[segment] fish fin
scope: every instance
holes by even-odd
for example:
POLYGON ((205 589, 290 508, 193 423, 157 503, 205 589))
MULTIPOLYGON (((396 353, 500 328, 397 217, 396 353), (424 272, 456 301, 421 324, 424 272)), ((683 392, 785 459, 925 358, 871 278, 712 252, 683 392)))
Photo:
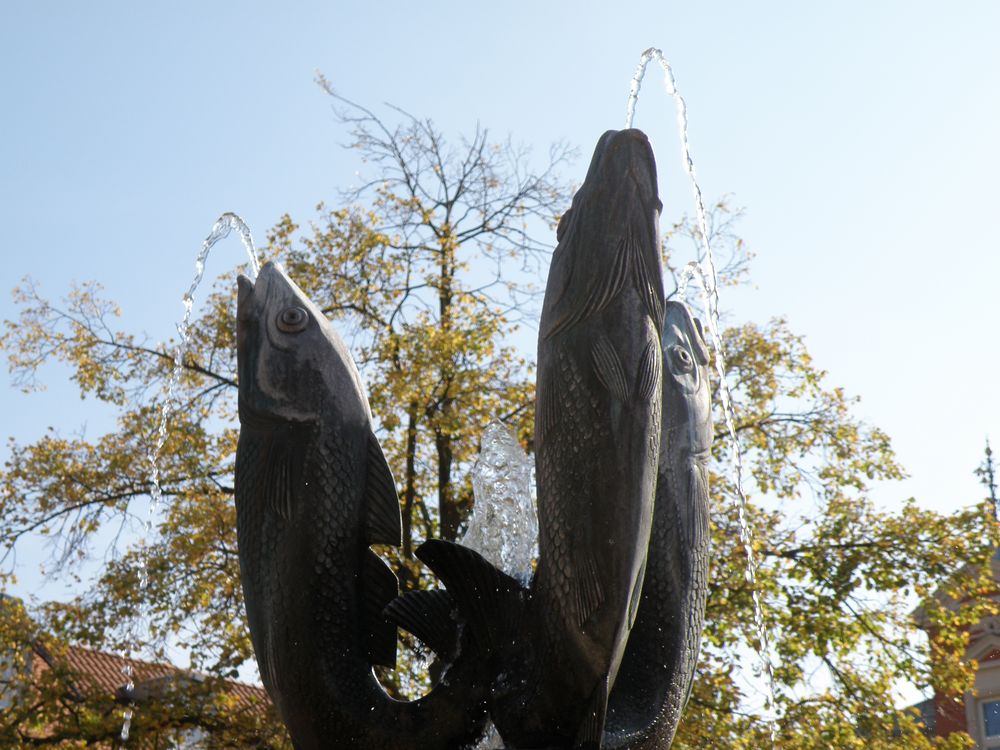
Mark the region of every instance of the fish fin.
POLYGON ((692 592, 689 596, 688 631, 685 637, 685 649, 679 670, 683 683, 683 692, 678 709, 682 712, 691 695, 695 670, 698 661, 703 623, 708 570, 705 560, 709 554, 708 486, 705 466, 693 462, 690 468, 689 491, 688 546, 696 557, 693 562, 692 592))
POLYGON ((596 341, 592 349, 592 356, 596 375, 604 387, 621 402, 627 403, 629 398, 629 387, 620 358, 613 345, 605 336, 601 336, 596 341))
POLYGON ((311 425, 305 424, 288 423, 275 426, 264 433, 264 448, 262 455, 263 470, 257 491, 270 511, 287 521, 291 518, 295 509, 295 498, 302 482, 305 459, 312 432, 311 425))
POLYGON ((559 422, 559 397, 558 386, 555 381, 554 374, 550 371, 545 378, 537 387, 536 398, 540 415, 538 428, 539 436, 546 434, 559 422))
POLYGON ((651 269, 647 263, 647 253, 643 253, 641 245, 630 231, 626 236, 625 241, 630 258, 629 266, 632 272, 633 284, 654 324, 658 332, 662 330, 662 325, 664 313, 664 294, 662 280, 662 272, 660 268, 651 269))
POLYGON ((697 335, 698 336, 692 337, 692 345, 694 349, 696 361, 701 365, 707 365, 709 361, 707 346, 703 326, 699 318, 692 318, 697 335))
POLYGON ((457 604, 459 611, 470 624, 475 641, 485 653, 494 653, 504 639, 508 639, 523 610, 524 587, 515 579, 499 570, 475 551, 456 543, 434 539, 424 542, 415 553, 442 581, 457 604))
POLYGON ((628 627, 630 631, 634 625, 639 607, 642 599, 642 595, 645 573, 648 560, 648 551, 646 556, 643 560, 641 567, 635 581, 628 612, 628 627))
POLYGON ((609 691, 609 680, 606 676, 598 682, 589 698, 583 722, 578 729, 574 744, 574 750, 601 750, 605 724, 609 691))
POLYGON ((655 342, 651 340, 647 343, 640 360, 637 379, 637 394, 640 399, 648 400, 661 391, 661 354, 655 342))
POLYGON ((685 544, 691 549, 698 549, 702 547, 708 532, 707 516, 708 512, 708 494, 709 490, 704 468, 695 462, 691 462, 689 469, 687 506, 685 513, 687 520, 687 524, 685 544))
POLYGON ((369 433, 368 450, 368 464, 366 488, 367 513, 366 518, 366 539, 369 544, 385 544, 399 547, 402 543, 402 531, 400 507, 395 482, 383 452, 374 433, 369 433))
POLYGON ((367 635, 367 653, 372 664, 394 667, 396 659, 397 632, 396 625, 388 620, 383 613, 386 606, 398 596, 398 581, 393 571, 374 551, 366 548, 363 553, 361 574, 362 600, 365 628, 367 635))
POLYGON ((629 268, 632 254, 627 237, 619 242, 609 272, 595 275, 595 279, 583 300, 575 304, 571 304, 565 314, 554 322, 544 334, 546 339, 574 325, 606 307, 623 290, 629 275, 629 268))
MULTIPOLYGON (((287 488, 283 480, 283 466, 278 463, 275 455, 276 451, 272 449, 268 451, 265 466, 263 471, 261 484, 258 491, 263 495, 270 512, 286 520, 290 519, 290 510, 287 495, 287 488)), ((273 440, 268 446, 273 447, 273 440)))
POLYGON ((385 607, 384 614, 387 619, 411 633, 444 660, 451 661, 457 654, 458 650, 459 632, 458 623, 453 615, 456 605, 454 600, 448 592, 443 590, 416 590, 398 597, 385 607))
POLYGON ((580 574, 572 584, 573 596, 573 603, 576 615, 576 624, 582 627, 594 612, 600 607, 604 600, 604 594, 596 563, 592 557, 588 556, 582 567, 580 574))
POLYGON ((272 690, 277 690, 277 680, 274 668, 273 645, 272 640, 274 635, 267 635, 265 642, 259 653, 255 653, 262 682, 273 698, 272 690))

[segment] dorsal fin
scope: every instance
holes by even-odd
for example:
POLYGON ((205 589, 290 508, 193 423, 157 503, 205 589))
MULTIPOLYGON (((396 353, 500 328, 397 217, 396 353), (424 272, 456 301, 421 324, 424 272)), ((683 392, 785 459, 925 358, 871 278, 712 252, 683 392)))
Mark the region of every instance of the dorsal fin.
POLYGON ((595 342, 592 349, 592 356, 595 372, 599 380, 610 393, 622 403, 627 403, 629 398, 629 388, 628 383, 621 360, 614 346, 603 334, 595 342))
POLYGON ((366 496, 367 511, 366 518, 366 539, 369 544, 385 544, 399 547, 402 542, 402 531, 400 507, 395 482, 382 450, 374 433, 369 433, 366 496))
POLYGON ((411 633, 431 649, 444 661, 452 661, 458 653, 459 626, 453 614, 457 608, 454 600, 448 592, 443 590, 419 590, 407 593, 396 598, 385 608, 384 613, 387 619, 411 633))
POLYGON ((517 580, 498 569, 476 552, 461 545, 443 540, 428 540, 417 549, 416 554, 442 581, 457 604, 460 612, 468 621, 477 644, 485 653, 494 653, 502 643, 509 642, 523 613, 526 591, 517 580))
POLYGON ((385 608, 398 595, 398 581, 392 570, 373 550, 367 548, 363 550, 359 584, 361 589, 364 619, 363 624, 367 642, 367 653, 372 664, 394 667, 396 659, 397 633, 396 626, 386 618, 383 612, 385 608))

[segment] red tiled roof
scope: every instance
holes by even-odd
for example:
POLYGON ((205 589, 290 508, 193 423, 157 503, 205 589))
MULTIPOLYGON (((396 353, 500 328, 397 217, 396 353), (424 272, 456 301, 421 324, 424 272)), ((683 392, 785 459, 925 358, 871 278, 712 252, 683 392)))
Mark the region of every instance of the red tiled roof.
MULTIPOLYGON (((92 689, 115 694, 127 681, 122 671, 126 660, 121 656, 80 646, 68 646, 58 655, 73 671, 86 676, 92 689)), ((143 683, 171 676, 194 676, 192 672, 169 665, 136 659, 130 659, 134 682, 140 689, 143 683)), ((242 706, 269 705, 270 701, 264 688, 231 680, 224 680, 227 690, 236 697, 242 706)), ((54 655, 41 644, 35 643, 35 652, 48 664, 53 663, 54 655)))

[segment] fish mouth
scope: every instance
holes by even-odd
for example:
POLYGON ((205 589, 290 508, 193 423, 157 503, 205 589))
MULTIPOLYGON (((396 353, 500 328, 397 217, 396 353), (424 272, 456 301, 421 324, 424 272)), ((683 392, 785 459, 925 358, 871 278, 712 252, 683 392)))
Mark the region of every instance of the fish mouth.
POLYGON ((255 285, 245 274, 239 274, 237 278, 237 310, 236 321, 237 335, 236 342, 238 356, 245 356, 247 347, 248 329, 253 319, 251 310, 255 285))
POLYGON ((596 228, 583 215, 592 213, 587 209, 595 205, 602 209, 597 212, 601 217, 608 213, 635 226, 644 225, 651 221, 657 222, 663 203, 659 200, 655 160, 648 136, 638 128, 618 131, 609 130, 599 139, 583 184, 574 197, 572 205, 561 221, 557 231, 557 240, 569 239, 578 231, 589 232, 596 228), (589 225, 585 230, 578 226, 582 220, 589 225))
POLYGON ((664 344, 676 344, 686 347, 698 366, 707 366, 709 362, 709 353, 700 321, 696 319, 687 305, 676 300, 668 300, 665 305, 664 324, 664 344), (675 327, 680 335, 671 334, 675 327))
MULTIPOLYGON (((644 202, 651 201, 657 212, 663 211, 658 192, 655 158, 648 136, 641 130, 635 128, 618 131, 607 131, 596 148, 592 167, 593 178, 611 184, 619 183, 625 177, 625 184, 633 188, 644 202)), ((588 174, 588 181, 592 175, 588 174)))
POLYGON ((244 274, 239 274, 237 278, 237 349, 238 355, 246 355, 249 344, 250 334, 253 328, 261 323, 260 319, 268 296, 269 281, 275 273, 281 274, 279 268, 273 261, 268 261, 261 266, 254 282, 244 274))

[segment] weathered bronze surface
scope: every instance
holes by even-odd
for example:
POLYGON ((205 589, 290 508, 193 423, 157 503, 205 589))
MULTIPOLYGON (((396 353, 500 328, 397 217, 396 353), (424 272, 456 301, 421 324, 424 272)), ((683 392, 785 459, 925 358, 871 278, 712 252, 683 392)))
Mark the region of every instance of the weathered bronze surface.
POLYGON ((681 715, 689 695, 698 657, 707 590, 709 551, 708 463, 713 439, 708 354, 700 324, 682 303, 667 301, 663 332, 663 417, 654 516, 641 603, 610 700, 605 747, 650 750, 670 747, 681 715))
POLYGON ((400 514, 394 481, 372 430, 370 412, 357 370, 343 343, 322 314, 276 265, 263 266, 255 285, 242 276, 239 281, 238 346, 240 434, 236 471, 237 528, 242 580, 251 635, 263 683, 275 703, 297 750, 358 749, 427 750, 459 747, 479 735, 485 716, 483 680, 475 663, 455 664, 441 685, 421 700, 404 704, 390 699, 372 674, 372 664, 394 664, 397 633, 381 612, 398 594, 396 577, 368 545, 400 543, 400 514))
POLYGON ((682 303, 664 301, 655 162, 648 140, 639 130, 605 132, 597 146, 585 181, 562 219, 547 285, 539 335, 536 439, 540 545, 537 573, 527 587, 459 544, 437 540, 426 541, 416 552, 447 588, 397 597, 396 579, 368 545, 400 543, 399 509, 395 486, 371 427, 371 416, 358 373, 343 343, 317 308, 275 265, 264 265, 256 284, 240 277, 238 336, 241 434, 237 456, 237 515, 241 568, 251 633, 262 677, 298 750, 350 747, 359 750, 461 748, 475 743, 488 712, 510 748, 669 748, 690 689, 700 641, 708 565, 707 470, 712 434, 706 348, 700 325, 682 303), (399 624, 437 651, 446 675, 427 697, 407 704, 389 699, 372 674, 372 665, 393 663, 399 624))

